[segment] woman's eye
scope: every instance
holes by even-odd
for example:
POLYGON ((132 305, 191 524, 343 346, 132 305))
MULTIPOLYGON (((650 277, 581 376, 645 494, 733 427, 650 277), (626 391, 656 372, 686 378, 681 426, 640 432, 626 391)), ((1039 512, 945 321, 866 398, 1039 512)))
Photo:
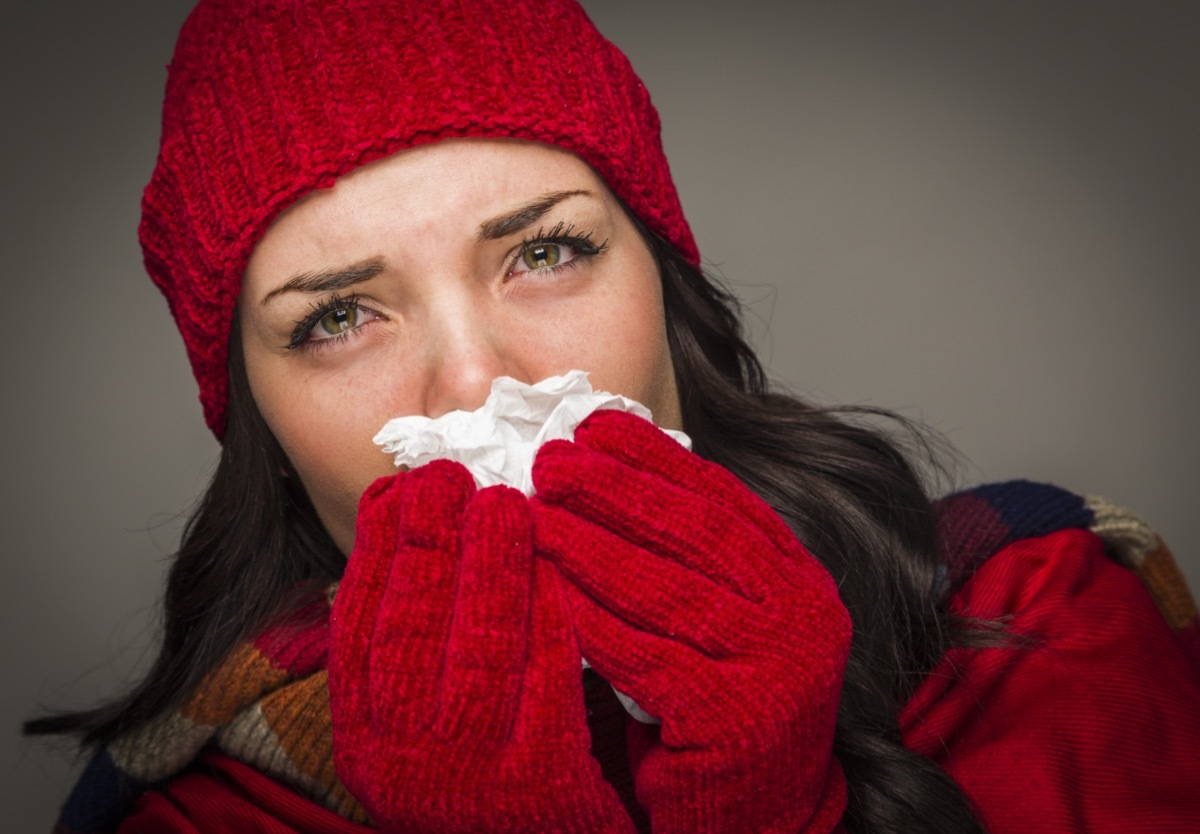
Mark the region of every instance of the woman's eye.
POLYGON ((574 248, 563 244, 547 242, 542 242, 527 245, 521 253, 513 269, 514 273, 533 271, 558 266, 570 262, 576 258, 577 254, 574 248))
POLYGON ((319 339, 339 335, 356 327, 360 316, 360 309, 355 306, 345 306, 327 312, 316 322, 311 335, 319 339))
POLYGON ((607 240, 597 245, 592 242, 591 233, 583 234, 574 233, 575 226, 560 222, 548 231, 541 229, 535 235, 521 244, 509 272, 509 276, 527 273, 543 273, 547 275, 557 273, 560 269, 578 267, 607 250, 607 240))
POLYGON ((319 344, 349 335, 372 321, 381 318, 378 314, 352 300, 334 299, 312 311, 308 317, 297 323, 288 347, 292 349, 303 347, 315 347, 319 344))

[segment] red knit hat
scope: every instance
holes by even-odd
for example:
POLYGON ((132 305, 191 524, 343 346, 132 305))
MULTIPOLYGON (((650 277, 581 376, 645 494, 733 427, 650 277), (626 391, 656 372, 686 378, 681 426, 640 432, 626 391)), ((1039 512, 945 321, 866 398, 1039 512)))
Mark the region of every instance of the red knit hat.
POLYGON ((202 0, 184 24, 168 74, 159 160, 144 194, 140 235, 147 271, 165 295, 185 341, 209 427, 220 438, 224 429, 228 390, 227 361, 230 327, 241 278, 253 247, 277 215, 309 190, 331 187, 339 176, 398 150, 451 137, 513 137, 553 144, 574 152, 593 167, 647 226, 666 238, 695 264, 699 255, 677 197, 661 145, 658 115, 624 54, 600 35, 574 0, 202 0))

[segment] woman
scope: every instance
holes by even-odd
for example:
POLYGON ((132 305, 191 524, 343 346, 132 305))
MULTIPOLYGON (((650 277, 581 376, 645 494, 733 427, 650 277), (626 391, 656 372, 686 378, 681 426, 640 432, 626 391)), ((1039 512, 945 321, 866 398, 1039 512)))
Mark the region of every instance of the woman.
MULTIPOLYGON (((168 586, 163 653, 138 691, 110 707, 39 724, 40 729, 77 729, 104 746, 66 807, 64 830, 210 830, 219 826, 352 831, 365 820, 392 831, 632 831, 731 831, 1128 829, 1187 830, 1195 820, 1198 669, 1133 573, 1106 556, 1097 534, 1117 516, 1057 491, 1019 483, 975 492, 934 510, 898 446, 880 434, 768 390, 726 295, 704 278, 660 148, 656 113, 628 64, 571 3, 210 2, 201 3, 184 28, 170 72, 159 163, 147 192, 141 234, 149 271, 169 300, 195 370, 209 425, 225 444, 220 468, 185 537, 168 586), (538 454, 533 499, 504 488, 478 490, 461 467, 442 461, 398 475, 370 438, 389 417, 474 409, 499 375, 532 383, 580 367, 596 385, 645 403, 663 428, 683 428, 696 444, 689 454, 642 420, 603 412, 538 454), (662 724, 627 719, 602 677, 662 724), (580 680, 581 655, 597 670, 580 680)), ((1130 548, 1139 558, 1155 544, 1143 536, 1130 548)))

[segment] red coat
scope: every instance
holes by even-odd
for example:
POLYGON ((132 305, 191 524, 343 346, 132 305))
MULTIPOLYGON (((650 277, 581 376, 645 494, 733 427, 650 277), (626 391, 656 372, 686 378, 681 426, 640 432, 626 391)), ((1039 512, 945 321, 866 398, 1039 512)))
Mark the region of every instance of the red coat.
MULTIPOLYGON (((1179 642, 1138 578, 1106 556, 1097 537, 1088 531, 1071 529, 1010 544, 989 559, 950 599, 951 611, 980 618, 1005 620, 1009 633, 1034 637, 1034 644, 1016 647, 951 650, 901 711, 904 744, 936 761, 964 788, 989 832, 1200 832, 1200 667, 1179 642)), ((168 831, 363 832, 370 830, 348 822, 229 757, 211 753, 161 791, 146 794, 120 829, 125 834, 168 831)))

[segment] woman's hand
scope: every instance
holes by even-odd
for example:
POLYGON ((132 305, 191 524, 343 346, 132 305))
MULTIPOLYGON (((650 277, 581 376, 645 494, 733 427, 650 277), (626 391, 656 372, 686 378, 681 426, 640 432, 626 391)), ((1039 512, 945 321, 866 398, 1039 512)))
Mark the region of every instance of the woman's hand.
POLYGON ((534 465, 535 549, 558 565, 569 582, 567 594, 583 654, 602 676, 662 722, 660 742, 648 751, 636 773, 637 794, 657 832, 822 832, 836 829, 845 803, 845 781, 831 750, 844 666, 850 647, 851 623, 831 577, 797 540, 783 521, 728 471, 685 450, 649 422, 623 413, 601 410, 577 429, 574 442, 554 441, 543 446, 534 465))
POLYGON ((633 825, 593 757, 584 712, 579 650, 568 617, 562 580, 550 564, 533 559, 530 506, 523 494, 502 486, 477 491, 468 472, 458 464, 438 460, 414 471, 376 481, 360 502, 355 546, 333 608, 329 680, 336 772, 382 830, 397 832, 631 832, 633 825))

